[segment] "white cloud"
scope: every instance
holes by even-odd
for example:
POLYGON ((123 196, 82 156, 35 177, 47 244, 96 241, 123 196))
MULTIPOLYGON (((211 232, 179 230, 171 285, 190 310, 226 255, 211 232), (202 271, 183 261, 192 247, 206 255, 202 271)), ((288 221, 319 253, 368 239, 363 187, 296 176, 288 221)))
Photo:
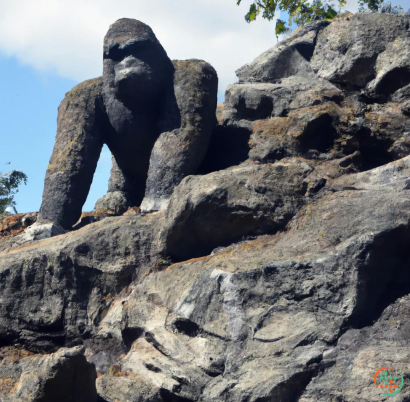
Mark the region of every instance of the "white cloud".
POLYGON ((358 0, 347 0, 346 3, 346 4, 343 8, 344 10, 352 12, 357 12, 358 8, 358 0))
POLYGON ((236 6, 236 0, 40 0, 0 0, 0 52, 10 56, 15 56, 22 62, 42 71, 52 71, 61 76, 72 78, 79 81, 100 75, 102 71, 102 48, 103 38, 110 24, 121 17, 136 18, 150 25, 171 58, 176 59, 199 58, 210 62, 217 70, 220 80, 220 92, 224 92, 225 86, 236 81, 235 70, 275 44, 274 23, 262 19, 247 25, 243 17, 251 0, 244 0, 240 7, 236 6))

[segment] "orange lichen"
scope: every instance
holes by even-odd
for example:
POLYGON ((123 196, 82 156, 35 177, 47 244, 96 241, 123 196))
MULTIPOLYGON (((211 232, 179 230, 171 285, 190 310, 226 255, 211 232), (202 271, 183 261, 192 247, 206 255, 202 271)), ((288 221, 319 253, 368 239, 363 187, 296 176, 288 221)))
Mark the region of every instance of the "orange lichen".
POLYGON ((5 217, 0 223, 0 237, 6 237, 13 236, 22 232, 26 229, 23 226, 23 218, 27 216, 35 216, 37 213, 25 213, 23 214, 16 214, 5 217))
POLYGON ((19 349, 15 347, 11 346, 7 346, 0 349, 0 361, 4 361, 12 363, 20 360, 20 359, 34 355, 35 354, 31 352, 23 349, 19 349))
POLYGON ((2 379, 4 378, 0 378, 0 395, 8 394, 12 392, 15 382, 15 380, 8 378, 2 379))
POLYGON ((122 215, 137 214, 141 212, 139 211, 141 211, 139 207, 131 207, 122 215))
POLYGON ((181 262, 173 264, 166 268, 168 270, 173 268, 191 263, 192 263, 200 261, 204 261, 210 258, 210 255, 206 256, 195 258, 181 262))
POLYGON ((10 391, 10 393, 12 393, 16 392, 18 387, 20 383, 20 380, 16 382, 13 387, 10 391))

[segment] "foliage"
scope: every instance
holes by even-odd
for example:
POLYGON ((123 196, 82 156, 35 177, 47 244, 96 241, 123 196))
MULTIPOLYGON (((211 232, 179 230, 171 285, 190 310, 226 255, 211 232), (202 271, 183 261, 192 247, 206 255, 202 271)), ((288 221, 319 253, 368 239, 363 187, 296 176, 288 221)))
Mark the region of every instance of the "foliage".
POLYGON ((14 199, 15 194, 18 192, 18 188, 21 183, 27 184, 27 176, 21 171, 14 170, 4 174, 0 172, 0 219, 3 219, 8 214, 6 210, 11 207, 17 214, 16 203, 14 199))
POLYGON ((368 9, 376 12, 379 11, 380 7, 383 2, 383 0, 358 0, 359 6, 359 11, 363 11, 367 8, 365 7, 366 5, 368 9))
MULTIPOLYGON (((250 22, 256 20, 257 16, 261 14, 264 19, 273 20, 277 11, 288 13, 289 17, 287 22, 277 18, 275 31, 277 39, 280 35, 290 31, 289 27, 293 25, 302 26, 314 20, 331 20, 338 15, 346 4, 346 0, 335 0, 337 5, 331 2, 333 0, 254 0, 245 16, 245 21, 250 22)), ((382 3, 382 0, 358 0, 359 9, 363 11, 366 5, 369 10, 378 11, 382 3)), ((237 5, 241 4, 242 0, 237 0, 237 5)))
MULTIPOLYGON (((258 15, 262 14, 262 17, 266 19, 271 20, 275 18, 276 11, 283 11, 289 14, 288 24, 290 26, 294 24, 300 26, 317 19, 323 19, 330 20, 334 18, 338 13, 334 4, 330 3, 331 0, 315 0, 311 1, 305 0, 256 0, 251 5, 248 12, 245 16, 245 19, 248 23, 254 21, 258 15)), ((276 36, 288 32, 290 29, 283 20, 278 19, 276 23, 276 36)), ((340 9, 346 4, 346 0, 337 0, 340 9)), ((241 4, 242 0, 237 0, 237 5, 241 4)), ((361 0, 364 1, 379 1, 377 0, 361 0)))

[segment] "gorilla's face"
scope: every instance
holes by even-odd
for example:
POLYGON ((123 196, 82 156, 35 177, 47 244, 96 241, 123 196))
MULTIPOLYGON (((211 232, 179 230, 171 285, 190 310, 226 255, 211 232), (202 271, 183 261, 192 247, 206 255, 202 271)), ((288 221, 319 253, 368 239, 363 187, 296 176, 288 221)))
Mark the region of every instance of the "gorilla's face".
POLYGON ((164 50, 149 27, 139 21, 133 20, 118 20, 110 29, 106 37, 105 44, 104 58, 110 61, 110 79, 115 89, 115 96, 127 105, 140 105, 158 98, 166 80, 172 65, 164 50))
POLYGON ((134 100, 149 99, 154 98, 158 95, 163 77, 163 72, 161 68, 160 62, 163 58, 155 45, 148 41, 135 41, 127 44, 122 48, 114 50, 112 59, 114 62, 114 81, 116 89, 116 94, 119 99, 129 102, 134 100))

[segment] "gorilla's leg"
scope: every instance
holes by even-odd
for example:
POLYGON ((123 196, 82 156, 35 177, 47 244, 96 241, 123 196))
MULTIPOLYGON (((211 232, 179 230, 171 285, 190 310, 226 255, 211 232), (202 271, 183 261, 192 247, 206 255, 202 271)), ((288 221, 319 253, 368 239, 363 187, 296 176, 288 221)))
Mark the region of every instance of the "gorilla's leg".
POLYGON ((145 196, 140 209, 144 211, 158 210, 165 209, 174 189, 186 175, 194 174, 204 158, 208 148, 212 131, 216 123, 216 114, 218 79, 215 69, 206 62, 198 60, 188 60, 184 61, 173 61, 175 69, 174 82, 174 90, 181 117, 181 127, 172 131, 162 133, 156 142, 151 155, 145 196))
POLYGON ((103 144, 104 130, 107 130, 108 120, 105 114, 102 98, 102 78, 84 81, 68 92, 59 107, 57 134, 53 151, 47 171, 39 222, 52 222, 66 229, 70 229, 80 216, 89 191, 103 144))

